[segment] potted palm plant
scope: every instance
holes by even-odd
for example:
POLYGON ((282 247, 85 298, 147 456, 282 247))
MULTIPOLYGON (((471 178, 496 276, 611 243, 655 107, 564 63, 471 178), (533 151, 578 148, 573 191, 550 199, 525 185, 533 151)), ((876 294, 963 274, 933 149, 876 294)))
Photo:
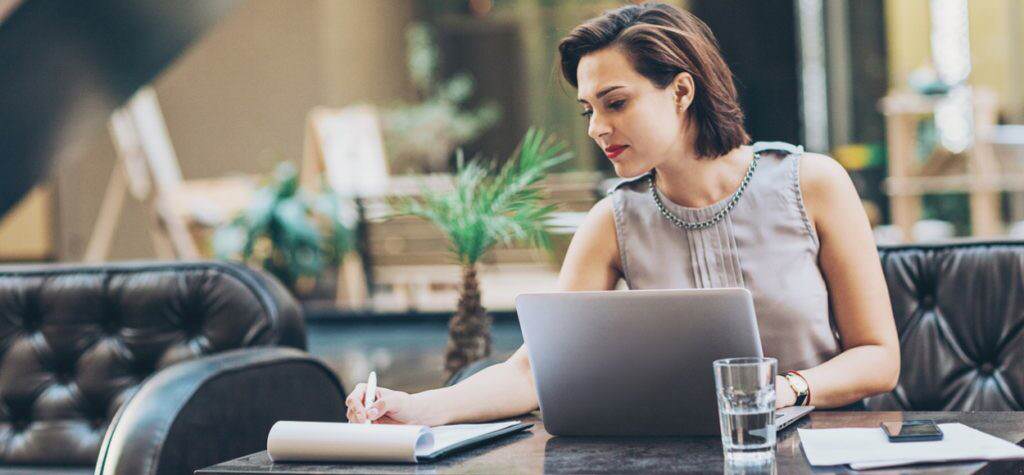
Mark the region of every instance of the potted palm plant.
POLYGON ((511 157, 500 166, 487 165, 479 157, 466 163, 460 149, 457 153, 457 166, 452 190, 434 191, 424 188, 419 198, 404 198, 394 204, 398 216, 416 216, 429 220, 446 235, 452 253, 462 267, 462 280, 457 308, 449 323, 449 338, 445 355, 445 371, 452 374, 471 362, 489 356, 491 349, 490 318, 481 302, 477 264, 483 255, 495 245, 525 242, 547 250, 551 248, 546 222, 556 206, 544 203, 539 183, 553 168, 571 158, 571 153, 565 151, 566 145, 535 129, 530 129, 511 157))

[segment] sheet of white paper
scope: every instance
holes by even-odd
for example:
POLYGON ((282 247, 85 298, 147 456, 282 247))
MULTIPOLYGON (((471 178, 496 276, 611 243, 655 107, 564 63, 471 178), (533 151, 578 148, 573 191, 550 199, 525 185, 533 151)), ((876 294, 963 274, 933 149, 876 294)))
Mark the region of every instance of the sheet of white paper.
POLYGON ((416 455, 420 456, 424 456, 441 451, 451 446, 476 437, 493 432, 518 424, 520 421, 506 421, 506 422, 483 424, 471 424, 440 426, 432 428, 433 436, 433 446, 428 448, 417 449, 416 455))
POLYGON ((430 428, 423 426, 407 425, 334 423, 295 421, 278 421, 272 428, 268 436, 267 448, 268 454, 273 461, 341 461, 364 462, 416 462, 416 452, 434 446, 430 428))
POLYGON ((927 463, 952 463, 956 462, 971 463, 977 463, 981 461, 974 459, 959 459, 957 460, 943 460, 939 461, 935 460, 895 460, 875 462, 853 463, 849 464, 850 468, 857 471, 884 468, 896 467, 927 463))
POLYGON ((932 462, 975 460, 990 460, 1024 458, 1024 448, 959 423, 939 424, 944 436, 940 441, 890 443, 881 428, 798 429, 802 446, 810 464, 814 466, 825 466, 850 464, 851 468, 858 469, 932 462))

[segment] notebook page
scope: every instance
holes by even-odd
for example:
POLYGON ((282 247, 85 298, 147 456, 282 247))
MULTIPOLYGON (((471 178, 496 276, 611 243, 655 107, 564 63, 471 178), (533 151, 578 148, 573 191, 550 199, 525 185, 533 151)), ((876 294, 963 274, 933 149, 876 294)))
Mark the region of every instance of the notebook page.
POLYGON ((465 424, 441 426, 431 428, 433 435, 433 442, 432 447, 425 447, 416 451, 416 456, 425 456, 442 451, 450 447, 471 439, 503 429, 518 424, 520 421, 504 421, 506 422, 479 424, 465 424))
POLYGON ((296 421, 278 421, 272 428, 268 436, 267 448, 268 454, 273 461, 315 461, 380 462, 415 462, 417 451, 426 450, 435 445, 429 427, 410 425, 331 423, 296 421))

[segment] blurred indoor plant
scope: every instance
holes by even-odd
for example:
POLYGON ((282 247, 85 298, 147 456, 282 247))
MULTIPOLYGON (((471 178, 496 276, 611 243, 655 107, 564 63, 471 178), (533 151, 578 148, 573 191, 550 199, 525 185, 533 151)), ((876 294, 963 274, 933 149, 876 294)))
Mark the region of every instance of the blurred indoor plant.
POLYGON ((417 94, 418 102, 397 104, 385 109, 382 116, 383 132, 393 171, 400 173, 411 172, 447 172, 451 155, 455 148, 478 137, 485 130, 495 124, 501 115, 497 105, 489 102, 474 110, 462 110, 465 104, 474 91, 474 80, 467 74, 458 74, 444 81, 437 79, 438 57, 434 36, 431 29, 420 23, 415 23, 406 30, 409 73, 417 94))
POLYGON ((265 186, 257 190, 249 206, 229 223, 216 231, 212 243, 215 255, 222 259, 240 260, 254 266, 261 267, 275 276, 300 297, 312 291, 319 276, 328 268, 336 268, 342 257, 354 247, 354 220, 347 216, 352 213, 337 195, 327 188, 318 193, 311 193, 299 187, 299 173, 291 162, 283 162, 278 165, 265 186))
POLYGON ((452 190, 434 191, 424 188, 420 198, 401 198, 393 204, 398 214, 416 216, 432 221, 449 239, 449 248, 462 267, 462 281, 457 309, 449 324, 449 339, 445 356, 445 369, 450 375, 472 362, 490 355, 491 348, 490 319, 482 305, 477 272, 479 259, 495 245, 525 242, 550 250, 550 243, 546 223, 555 206, 542 204, 543 197, 539 184, 553 168, 571 158, 564 143, 558 142, 531 128, 510 158, 501 167, 486 164, 479 158, 465 163, 461 150, 457 151, 457 166, 452 190))

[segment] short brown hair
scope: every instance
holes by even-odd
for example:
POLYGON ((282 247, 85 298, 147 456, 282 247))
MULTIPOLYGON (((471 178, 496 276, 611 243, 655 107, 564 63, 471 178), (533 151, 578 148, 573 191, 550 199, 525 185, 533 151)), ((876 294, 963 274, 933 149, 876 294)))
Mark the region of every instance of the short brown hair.
POLYGON ((717 41, 707 25, 690 13, 662 3, 644 3, 611 10, 576 27, 559 44, 562 75, 574 88, 578 87, 577 70, 580 59, 587 54, 611 46, 619 47, 630 59, 635 69, 659 88, 668 87, 679 73, 686 72, 692 75, 696 91, 691 114, 698 124, 697 153, 705 157, 717 157, 751 140, 743 125, 744 115, 739 103, 732 73, 720 53, 717 41))

